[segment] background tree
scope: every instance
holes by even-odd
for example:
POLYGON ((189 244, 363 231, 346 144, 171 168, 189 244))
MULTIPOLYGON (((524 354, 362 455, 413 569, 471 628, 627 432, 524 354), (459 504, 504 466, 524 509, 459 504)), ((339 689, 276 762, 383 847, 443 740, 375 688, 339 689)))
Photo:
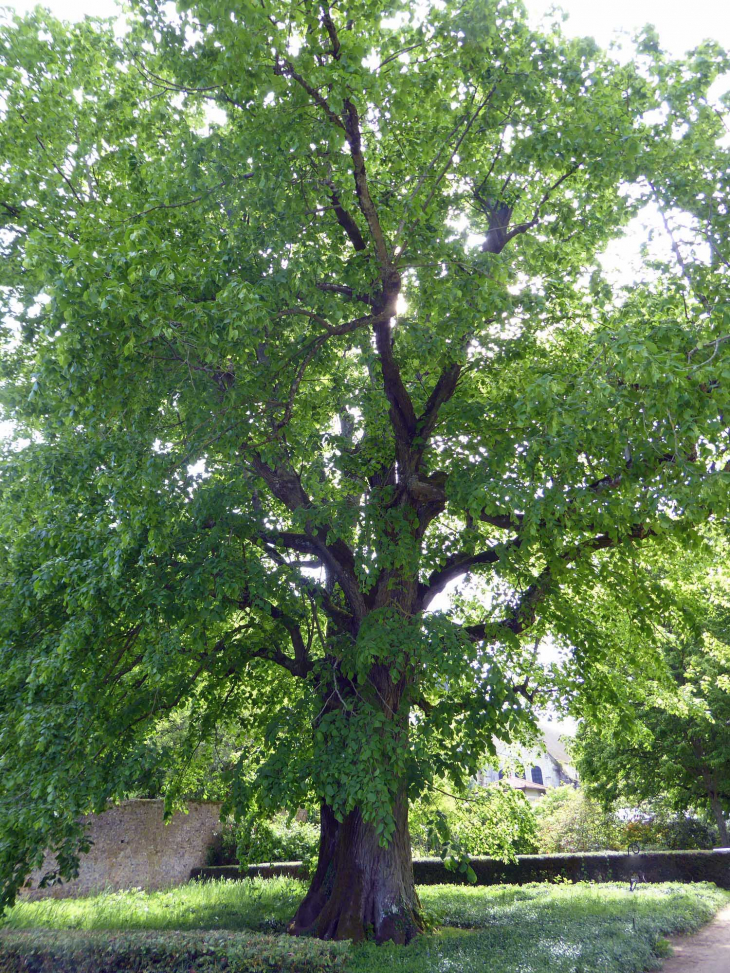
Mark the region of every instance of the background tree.
POLYGON ((570 853, 625 849, 627 844, 624 840, 625 826, 613 815, 602 808, 599 802, 588 795, 583 788, 561 786, 549 790, 534 808, 538 844, 541 853, 570 853))
POLYGON ((683 814, 700 808, 713 817, 722 846, 728 846, 727 816, 730 811, 730 779, 727 772, 730 758, 730 587, 724 567, 728 548, 719 545, 711 554, 711 562, 719 556, 721 567, 714 568, 702 563, 675 567, 675 576, 664 580, 672 600, 656 619, 663 652, 663 664, 647 672, 627 672, 622 704, 603 712, 600 720, 582 723, 577 739, 580 776, 606 804, 629 806, 658 800, 683 814))
POLYGON ((576 646, 575 666, 585 681, 604 658, 588 606, 599 581, 634 615, 645 598, 636 573, 646 545, 660 550, 727 505, 727 152, 721 111, 707 101, 707 89, 729 60, 711 43, 681 61, 668 61, 649 32, 639 40, 635 65, 618 65, 591 42, 530 30, 521 4, 480 0, 433 5, 355 0, 346 7, 265 0, 181 5, 176 19, 153 0, 143 0, 123 42, 101 21, 65 26, 40 10, 4 29, 0 41, 2 290, 8 313, 1 396, 18 441, 6 447, 0 487, 0 865, 6 902, 49 845, 67 874, 82 840, 76 816, 124 793, 138 774, 144 740, 156 720, 187 706, 191 741, 206 738, 225 714, 242 712, 242 730, 263 741, 255 781, 234 781, 232 800, 243 808, 256 787, 261 808, 297 807, 312 792, 322 803, 320 861, 291 929, 320 936, 408 940, 421 927, 410 859, 406 799, 443 776, 462 788, 495 738, 516 735, 544 678, 534 640, 548 630, 576 646), (605 279, 597 255, 648 201, 659 208, 674 249, 627 291, 605 279), (460 599, 452 613, 433 610, 449 583, 483 578, 489 597, 460 599))

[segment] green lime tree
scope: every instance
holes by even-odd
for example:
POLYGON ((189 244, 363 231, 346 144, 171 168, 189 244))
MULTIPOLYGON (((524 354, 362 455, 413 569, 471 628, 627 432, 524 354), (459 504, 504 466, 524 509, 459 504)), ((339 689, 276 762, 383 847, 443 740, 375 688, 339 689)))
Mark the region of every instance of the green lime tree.
POLYGON ((730 757, 730 582, 726 573, 727 545, 718 544, 691 565, 681 565, 660 581, 669 595, 666 605, 656 614, 657 642, 661 653, 660 663, 644 671, 625 672, 617 704, 597 719, 589 718, 581 725, 577 740, 579 770, 590 789, 606 806, 632 806, 657 803, 683 815, 700 809, 716 824, 720 845, 729 846, 727 819, 730 812, 730 782, 726 771, 730 757))
POLYGON ((84 842, 76 817, 128 791, 145 758, 144 740, 156 721, 186 706, 191 750, 227 714, 241 712, 242 734, 258 741, 256 771, 231 784, 233 805, 294 809, 315 794, 321 805, 320 861, 291 930, 323 937, 407 941, 422 928, 410 861, 407 802, 435 779, 463 787, 496 737, 518 734, 545 676, 535 658, 535 640, 549 630, 569 641, 581 629, 576 664, 587 676, 600 649, 581 608, 600 579, 630 604, 641 602, 636 559, 727 509, 728 159, 721 111, 706 93, 729 59, 709 42, 680 62, 667 59, 650 32, 638 39, 635 64, 620 65, 588 41, 530 29, 520 2, 487 0, 293 5, 275 0, 166 4, 142 0, 121 39, 101 20, 66 26, 41 10, 3 27, 0 39, 0 133, 1 291, 7 312, 1 382, 4 417, 15 425, 0 479, 0 866, 6 903, 48 847, 68 875, 84 842), (672 250, 664 260, 647 255, 644 275, 628 290, 607 279, 597 256, 649 202, 661 213, 672 250), (451 612, 436 609, 448 584, 482 580, 489 596, 459 598, 451 612))

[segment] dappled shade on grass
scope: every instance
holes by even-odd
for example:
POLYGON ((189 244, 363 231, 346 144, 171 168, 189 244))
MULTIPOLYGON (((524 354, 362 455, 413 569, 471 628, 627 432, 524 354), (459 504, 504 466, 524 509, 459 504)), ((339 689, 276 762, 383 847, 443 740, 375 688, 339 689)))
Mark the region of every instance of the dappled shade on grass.
POLYGON ((730 897, 710 884, 641 886, 631 894, 626 884, 497 886, 493 887, 428 886, 418 889, 424 909, 435 931, 405 948, 317 943, 316 951, 286 936, 264 935, 284 931, 303 892, 303 883, 290 879, 196 883, 163 892, 113 892, 86 898, 19 903, 7 914, 0 938, 0 972, 43 969, 38 963, 52 955, 55 969, 102 973, 131 968, 136 944, 145 969, 161 973, 186 971, 244 973, 267 968, 296 971, 344 969, 349 973, 379 973, 387 966, 389 973, 476 973, 488 969, 490 973, 576 973, 639 973, 654 966, 663 936, 694 931, 711 917, 730 897), (171 930, 186 930, 185 936, 169 936, 171 930), (225 935, 202 930, 229 930, 225 935), (30 952, 35 960, 23 967, 30 952))
POLYGON ((284 932, 306 890, 305 882, 286 878, 231 881, 191 882, 185 886, 159 891, 146 892, 140 889, 108 892, 83 898, 53 899, 18 903, 6 916, 4 927, 16 929, 43 928, 101 930, 194 930, 203 929, 248 930, 264 932, 284 932))

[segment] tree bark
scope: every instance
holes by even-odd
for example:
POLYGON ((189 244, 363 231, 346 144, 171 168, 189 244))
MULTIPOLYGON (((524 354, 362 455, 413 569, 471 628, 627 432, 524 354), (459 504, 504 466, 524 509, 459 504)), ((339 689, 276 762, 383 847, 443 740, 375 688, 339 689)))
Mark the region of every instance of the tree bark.
POLYGON ((729 847, 729 841, 728 830, 721 801, 715 793, 710 796, 710 805, 717 824, 719 835, 720 847, 729 847))
MULTIPOLYGON (((706 763, 700 764, 700 772, 711 810, 715 819, 718 828, 719 838, 722 847, 728 847, 730 843, 723 805, 718 794, 718 789, 715 775, 706 763)), ((696 758, 700 761, 705 761, 705 748, 701 740, 693 738, 689 741, 696 758)))
POLYGON ((322 805, 319 859, 310 887, 289 928, 293 935, 313 935, 322 939, 362 941, 373 938, 378 944, 389 940, 401 945, 407 943, 423 929, 419 902, 414 885, 409 833, 407 796, 404 789, 398 796, 394 810, 396 829, 387 848, 381 847, 373 827, 364 822, 359 811, 355 810, 341 823, 337 822, 330 807, 322 805))

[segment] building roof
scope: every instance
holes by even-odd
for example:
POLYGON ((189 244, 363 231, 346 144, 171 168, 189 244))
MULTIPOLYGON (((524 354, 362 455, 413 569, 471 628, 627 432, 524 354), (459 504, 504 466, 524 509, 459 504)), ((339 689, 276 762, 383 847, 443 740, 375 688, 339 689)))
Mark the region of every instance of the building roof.
POLYGON ((532 760, 539 759, 540 755, 547 754, 555 762, 560 765, 569 778, 577 780, 577 773, 562 738, 573 739, 573 727, 568 723, 555 721, 539 720, 538 725, 540 735, 533 747, 527 748, 516 745, 511 746, 495 740, 498 755, 503 758, 516 759, 527 764, 532 760))
POLYGON ((572 766, 572 761, 566 750, 565 746, 561 739, 564 736, 573 736, 566 725, 557 722, 539 721, 539 725, 543 740, 544 749, 561 764, 565 766, 572 766))
POLYGON ((522 791, 529 790, 545 793, 547 789, 544 785, 536 783, 530 780, 513 776, 503 778, 503 781, 515 789, 524 790, 522 791))

